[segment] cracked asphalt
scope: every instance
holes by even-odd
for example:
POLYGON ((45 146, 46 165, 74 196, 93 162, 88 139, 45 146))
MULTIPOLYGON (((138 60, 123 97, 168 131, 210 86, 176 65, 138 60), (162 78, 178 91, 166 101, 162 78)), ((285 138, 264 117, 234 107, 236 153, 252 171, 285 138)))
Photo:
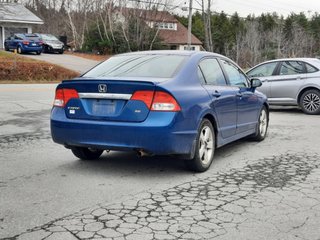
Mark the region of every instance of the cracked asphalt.
POLYGON ((12 238, 14 239, 143 239, 233 239, 320 239, 319 225, 320 213, 320 184, 319 154, 309 155, 305 153, 287 154, 266 158, 240 169, 231 169, 226 172, 221 172, 210 177, 184 183, 160 192, 146 192, 127 201, 115 204, 100 204, 93 208, 84 210, 37 227, 12 238))
POLYGON ((0 239, 23 240, 122 239, 215 239, 223 240, 236 239, 290 239, 320 240, 320 152, 319 148, 320 132, 318 125, 320 116, 308 116, 293 108, 272 110, 268 138, 260 143, 242 140, 217 150, 214 163, 206 173, 194 174, 185 170, 183 162, 169 157, 137 158, 134 154, 113 152, 103 155, 101 160, 90 162, 79 161, 66 149, 53 143, 50 138, 48 122, 54 85, 14 86, 1 85, 0 101, 5 103, 0 108, 0 239), (10 93, 24 92, 12 99, 10 93))

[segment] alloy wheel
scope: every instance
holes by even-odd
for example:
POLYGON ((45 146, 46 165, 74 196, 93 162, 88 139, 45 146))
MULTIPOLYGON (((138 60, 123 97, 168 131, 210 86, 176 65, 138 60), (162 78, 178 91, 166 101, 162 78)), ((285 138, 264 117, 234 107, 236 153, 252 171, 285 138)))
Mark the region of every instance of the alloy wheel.
POLYGON ((304 108, 308 111, 312 113, 318 111, 320 107, 320 99, 319 95, 316 94, 312 92, 311 92, 304 96, 303 101, 303 108, 304 108))
POLYGON ((268 120, 266 111, 263 109, 260 114, 259 121, 259 128, 260 134, 263 138, 264 137, 267 131, 268 120))
POLYGON ((209 163, 211 161, 214 149, 213 144, 213 135, 211 130, 210 127, 206 126, 204 126, 201 131, 199 138, 199 155, 201 162, 205 165, 209 163))

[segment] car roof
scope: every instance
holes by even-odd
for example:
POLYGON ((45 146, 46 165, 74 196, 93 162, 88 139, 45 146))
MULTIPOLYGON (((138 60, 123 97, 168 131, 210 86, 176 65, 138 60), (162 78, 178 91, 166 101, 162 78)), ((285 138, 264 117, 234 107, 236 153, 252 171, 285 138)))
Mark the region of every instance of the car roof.
POLYGON ((34 33, 37 35, 42 35, 51 36, 55 36, 53 34, 45 33, 34 33))
POLYGON ((118 54, 118 56, 121 55, 172 55, 191 56, 200 55, 207 56, 214 56, 227 58, 225 56, 215 53, 203 51, 199 51, 181 50, 150 50, 148 51, 139 51, 126 53, 118 54))
POLYGON ((14 35, 25 37, 38 37, 38 35, 31 33, 15 33, 14 35))
POLYGON ((229 61, 236 65, 237 65, 234 61, 227 57, 226 56, 211 52, 203 51, 182 50, 150 50, 148 51, 141 51, 131 52, 114 55, 115 56, 137 55, 168 55, 183 56, 187 56, 192 57, 195 59, 200 59, 206 57, 218 57, 229 61))
POLYGON ((287 58, 275 59, 263 62, 262 63, 272 62, 285 61, 310 61, 317 60, 317 58, 308 58, 302 57, 300 58, 287 58))
POLYGON ((258 64, 257 64, 251 68, 247 71, 245 72, 249 73, 252 70, 261 65, 268 63, 276 62, 287 61, 301 61, 306 62, 312 64, 316 64, 318 68, 319 66, 320 68, 320 59, 316 58, 311 58, 301 57, 299 58, 287 58, 275 59, 262 62, 258 64))

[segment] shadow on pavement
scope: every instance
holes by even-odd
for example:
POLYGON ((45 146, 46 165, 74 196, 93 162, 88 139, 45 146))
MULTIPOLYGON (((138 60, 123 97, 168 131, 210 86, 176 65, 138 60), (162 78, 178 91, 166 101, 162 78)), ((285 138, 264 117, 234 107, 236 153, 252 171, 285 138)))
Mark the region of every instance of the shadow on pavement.
POLYGON ((281 112, 285 113, 296 114, 304 114, 302 110, 299 108, 295 106, 270 106, 270 112, 277 112, 281 113, 281 112))
MULTIPOLYGON (((194 175, 200 173, 193 172, 188 169, 185 164, 184 159, 178 156, 152 156, 140 157, 134 152, 126 152, 110 151, 109 153, 105 152, 103 154, 99 159, 88 161, 79 159, 71 155, 70 162, 59 167, 71 172, 82 172, 86 174, 94 174, 123 176, 139 174, 140 178, 140 174, 148 176, 154 175, 156 177, 162 176, 167 177, 174 174, 183 174, 194 175)), ((238 152, 240 148, 246 148, 253 143, 245 139, 243 139, 220 148, 216 149, 214 159, 211 168, 215 168, 213 165, 219 161, 226 161, 225 158, 238 152)))

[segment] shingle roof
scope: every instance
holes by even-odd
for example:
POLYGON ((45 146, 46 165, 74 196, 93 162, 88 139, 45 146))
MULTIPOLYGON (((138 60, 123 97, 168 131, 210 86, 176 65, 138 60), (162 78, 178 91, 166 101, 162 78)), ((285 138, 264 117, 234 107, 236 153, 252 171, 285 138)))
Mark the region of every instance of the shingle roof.
MULTIPOLYGON (((177 22, 177 31, 172 30, 160 29, 159 32, 159 36, 165 43, 172 44, 187 44, 187 34, 188 32, 186 27, 184 26, 179 22, 177 22)), ((202 45, 202 43, 197 37, 192 34, 191 35, 191 44, 194 45, 202 45)))
POLYGON ((24 23, 43 24, 43 21, 38 17, 22 5, 21 4, 11 3, 0 3, 0 22, 7 22, 24 23))

